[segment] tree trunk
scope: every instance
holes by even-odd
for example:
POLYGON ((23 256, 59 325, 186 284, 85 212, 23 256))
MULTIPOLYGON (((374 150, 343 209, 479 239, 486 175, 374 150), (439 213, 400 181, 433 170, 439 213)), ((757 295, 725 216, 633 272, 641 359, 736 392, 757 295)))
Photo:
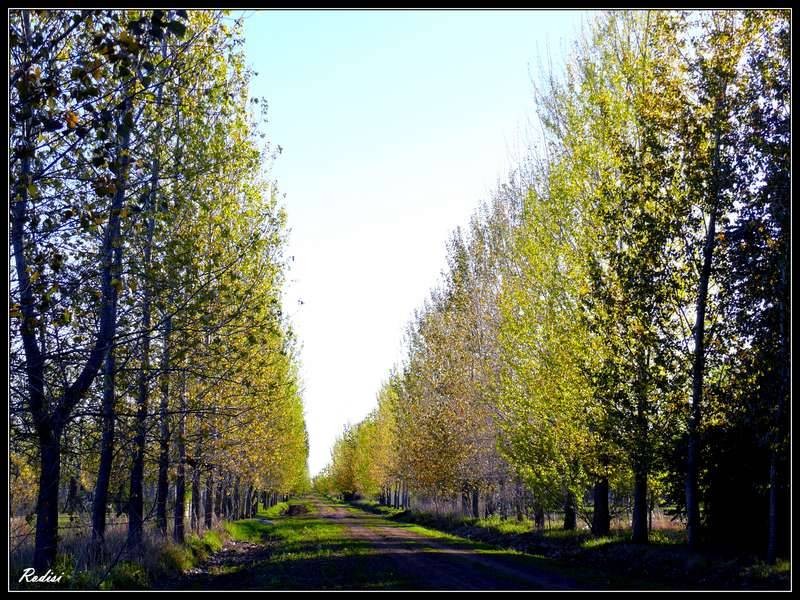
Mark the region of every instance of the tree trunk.
MULTIPOLYGON (((142 311, 141 324, 142 337, 141 360, 141 369, 138 380, 137 415, 137 434, 134 440, 134 455, 131 479, 131 510, 129 514, 129 527, 128 544, 132 547, 140 545, 143 513, 143 471, 145 448, 146 424, 149 399, 150 365, 150 351, 152 286, 150 280, 150 271, 155 224, 160 168, 160 162, 156 155, 152 163, 150 187, 145 208, 146 212, 146 233, 143 251, 142 311)), ((163 93, 163 85, 159 84, 156 96, 156 109, 160 110, 163 93)), ((162 40, 162 60, 166 59, 166 40, 162 40)), ((159 125, 156 135, 158 140, 161 131, 159 125)))
POLYGON ((767 553, 766 560, 768 564, 775 564, 777 557, 778 535, 777 520, 778 522, 778 486, 779 488, 777 461, 777 450, 770 449, 769 472, 768 520, 768 530, 767 553))
POLYGON ((163 349, 161 368, 159 419, 159 453, 156 510, 157 528, 166 537, 168 528, 167 517, 167 506, 169 491, 168 473, 169 469, 169 441, 170 437, 169 416, 169 340, 171 332, 172 322, 171 315, 167 315, 164 322, 163 349))
POLYGON ((177 468, 177 472, 175 489, 176 493, 174 509, 174 520, 173 539, 178 543, 183 543, 185 536, 185 525, 184 521, 185 515, 185 474, 183 461, 179 458, 177 468))
POLYGON ((50 568, 55 560, 57 551, 58 523, 58 495, 60 475, 61 459, 60 432, 55 436, 40 438, 40 446, 41 450, 40 465, 39 491, 37 503, 36 538, 33 565, 34 569, 43 572, 50 568))
POLYGON ((107 353, 104 368, 102 410, 102 432, 98 472, 94 493, 92 512, 92 543, 98 553, 105 541, 106 517, 111 470, 112 470, 115 430, 115 371, 116 367, 114 349, 110 348, 107 353))
POLYGON ((199 532, 200 528, 200 467, 196 464, 192 467, 191 490, 191 504, 190 519, 191 529, 196 532, 199 532))
MULTIPOLYGON (((768 531, 766 560, 768 564, 776 564, 779 542, 779 501, 782 482, 779 473, 779 462, 783 444, 783 430, 786 425, 786 402, 790 389, 789 365, 791 361, 787 331, 790 332, 790 312, 788 308, 790 297, 786 263, 782 263, 780 267, 779 284, 777 292, 779 313, 779 328, 780 344, 777 398, 771 410, 769 461, 768 531)), ((789 252, 785 254, 788 263, 789 252)))
POLYGON ((634 503, 632 525, 632 541, 635 543, 648 543, 648 505, 647 498, 648 494, 647 485, 647 470, 641 466, 636 466, 634 476, 634 503))
POLYGON ((185 511, 185 466, 186 462, 185 443, 186 397, 186 373, 184 372, 181 379, 180 406, 176 444, 178 453, 178 457, 176 479, 176 492, 174 517, 175 517, 173 536, 176 542, 183 543, 185 535, 184 519, 185 511))
MULTIPOLYGON (((712 178, 712 194, 710 214, 703 249, 703 260, 700 275, 696 305, 696 318, 693 330, 694 351, 692 377, 692 403, 688 427, 687 470, 685 486, 687 514, 687 535, 690 548, 696 548, 699 543, 700 516, 698 492, 699 452, 699 433, 701 425, 703 388, 705 361, 705 318, 709 283, 712 269, 714 247, 716 243, 716 223, 718 207, 718 198, 720 159, 720 133, 718 124, 715 133, 715 142, 712 178)), ((723 97, 727 88, 723 87, 723 97)))
POLYGON ((204 524, 206 529, 211 529, 213 525, 213 494, 214 490, 213 479, 213 469, 209 469, 207 474, 205 483, 204 514, 204 524))
MULTIPOLYGON (((136 427, 136 434, 134 438, 134 450, 131 471, 131 480, 129 510, 128 537, 128 546, 133 549, 139 547, 142 542, 144 501, 143 496, 144 466, 146 443, 148 404, 149 348, 149 333, 146 333, 142 343, 142 363, 137 402, 136 427)), ((148 332, 150 327, 149 306, 149 300, 145 309, 147 316, 142 325, 144 331, 148 332)))
POLYGON ((217 484, 216 492, 214 500, 214 513, 217 519, 220 519, 222 516, 223 488, 223 482, 221 479, 217 484))
POLYGON ((649 354, 648 349, 643 349, 639 362, 639 368, 638 381, 636 381, 637 392, 636 405, 636 422, 635 441, 637 445, 633 458, 634 486, 634 503, 632 519, 632 537, 634 543, 648 543, 648 481, 649 467, 651 458, 649 454, 649 437, 647 415, 647 409, 649 354))
MULTIPOLYGON (((20 296, 20 309, 23 316, 20 322, 20 333, 24 350, 28 405, 33 417, 38 436, 40 455, 40 474, 37 504, 37 514, 34 559, 34 569, 42 572, 51 566, 56 557, 57 543, 58 488, 60 475, 60 431, 56 430, 48 412, 44 391, 44 361, 35 332, 36 314, 36 305, 25 253, 25 224, 27 220, 28 186, 31 182, 31 157, 26 154, 22 159, 19 179, 14 197, 11 202, 11 239, 20 296)), ((31 32, 29 11, 23 11, 23 27, 26 53, 30 60, 31 32)), ((26 146, 33 152, 35 146, 32 119, 28 118, 23 123, 26 146)))
POLYGON ((545 523, 545 515, 544 510, 542 506, 537 506, 534 510, 534 520, 535 526, 537 530, 543 530, 545 523))
POLYGON ((242 498, 241 514, 241 518, 250 518, 251 506, 251 502, 252 488, 249 484, 245 489, 246 490, 242 498))
POLYGON ((223 500, 223 512, 224 518, 230 520, 234 519, 233 510, 233 503, 232 492, 230 488, 226 485, 225 493, 223 500))
POLYGON ((144 462, 146 427, 146 407, 140 404, 137 413, 137 430, 134 440, 134 451, 131 470, 128 510, 128 534, 127 543, 129 548, 137 549, 141 546, 143 531, 143 510, 144 506, 143 497, 144 462))
MULTIPOLYGON (((151 288, 148 277, 154 227, 153 204, 154 191, 151 186, 148 203, 147 233, 144 248, 143 266, 145 274, 143 284, 143 296, 141 326, 142 337, 141 354, 141 365, 138 380, 136 427, 131 474, 128 533, 127 543, 130 549, 138 549, 142 544, 144 497, 143 499, 144 466, 147 426, 150 366, 149 358, 151 327, 151 288)), ((157 176, 157 170, 153 173, 157 176)))
POLYGON ((609 485, 607 477, 603 477, 597 481, 594 486, 594 502, 591 531, 593 535, 598 537, 607 536, 610 531, 609 496, 609 485))
POLYGON ((472 489, 472 517, 477 519, 480 515, 479 510, 479 491, 477 487, 472 489))
POLYGON ((64 505, 64 512, 71 516, 76 512, 77 498, 78 489, 77 480, 74 476, 71 476, 69 480, 67 495, 64 505))
POLYGON ((689 422, 688 435, 686 489, 687 521, 687 534, 689 546, 695 549, 698 544, 700 520, 699 509, 699 499, 697 495, 697 482, 699 467, 699 431, 702 415, 701 409, 705 360, 705 317, 708 288, 711 270, 713 251, 716 214, 713 210, 710 219, 706 242, 704 248, 704 255, 697 301, 697 311, 694 329, 694 355, 692 381, 692 403, 689 422))
MULTIPOLYGON (((52 564, 57 553, 58 489, 60 473, 61 447, 60 443, 61 429, 77 403, 91 386, 111 346, 116 326, 116 312, 117 288, 111 284, 114 278, 114 268, 119 266, 121 250, 117 252, 114 247, 119 238, 121 208, 125 198, 127 157, 122 157, 117 179, 117 189, 110 207, 108 224, 101 249, 102 263, 100 326, 95 342, 85 363, 74 382, 66 388, 58 402, 53 402, 54 410, 50 411, 44 392, 44 360, 34 330, 36 304, 33 295, 25 248, 26 244, 24 226, 27 219, 28 184, 30 183, 31 157, 26 155, 21 162, 20 181, 11 205, 11 241, 20 295, 20 333, 24 352, 28 404, 39 440, 41 469, 37 502, 37 519, 34 554, 34 569, 45 572, 52 564)), ((28 144, 33 148, 31 120, 27 119, 24 125, 28 144)), ((26 43, 30 35, 29 14, 24 12, 23 18, 26 43)), ((127 150, 129 143, 129 133, 122 135, 122 147, 127 150)), ((123 110, 130 107, 127 99, 123 104, 123 110)))
POLYGON ((240 517, 240 481, 238 476, 236 477, 233 493, 232 519, 237 521, 240 517))
POLYGON ((500 508, 500 512, 501 518, 505 519, 509 519, 509 514, 510 504, 507 500, 507 497, 504 480, 501 480, 499 498, 500 508))
POLYGON ((577 525, 577 519, 575 501, 575 495, 570 491, 565 493, 564 508, 564 519, 563 526, 564 530, 575 530, 577 525))

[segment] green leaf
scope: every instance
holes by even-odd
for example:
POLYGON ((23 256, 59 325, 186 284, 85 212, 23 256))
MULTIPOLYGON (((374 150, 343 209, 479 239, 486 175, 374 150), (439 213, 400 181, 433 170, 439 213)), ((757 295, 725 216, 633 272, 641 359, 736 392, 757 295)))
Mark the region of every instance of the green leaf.
POLYGON ((178 21, 171 21, 166 24, 167 29, 179 38, 183 38, 186 32, 186 26, 182 23, 178 21))

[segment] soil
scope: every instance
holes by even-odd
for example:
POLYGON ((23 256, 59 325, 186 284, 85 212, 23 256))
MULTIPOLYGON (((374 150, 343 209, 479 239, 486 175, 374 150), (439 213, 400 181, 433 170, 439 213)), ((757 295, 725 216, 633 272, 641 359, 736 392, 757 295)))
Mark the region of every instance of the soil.
MULTIPOLYGON (((508 590, 575 589, 579 586, 572 580, 544 569, 527 556, 508 551, 480 549, 456 540, 434 539, 413 531, 405 524, 399 524, 361 510, 334 504, 319 498, 310 501, 315 509, 305 514, 305 507, 288 511, 290 515, 299 515, 303 518, 330 520, 345 527, 343 539, 339 541, 341 548, 356 546, 361 550, 353 553, 332 551, 319 558, 272 562, 270 556, 287 550, 277 541, 266 541, 262 544, 231 541, 202 567, 186 574, 180 582, 173 582, 172 589, 411 589, 440 590, 508 590)), ((335 541, 329 545, 331 549, 337 548, 335 541)))
POLYGON ((375 547, 376 553, 391 556, 401 571, 416 575, 425 574, 420 584, 426 589, 496 590, 513 589, 572 589, 576 587, 574 582, 554 574, 532 569, 520 555, 499 551, 495 554, 487 555, 468 547, 430 538, 394 524, 383 524, 384 519, 359 511, 355 514, 342 507, 318 503, 318 509, 324 517, 334 519, 347 526, 350 537, 366 541, 375 547))

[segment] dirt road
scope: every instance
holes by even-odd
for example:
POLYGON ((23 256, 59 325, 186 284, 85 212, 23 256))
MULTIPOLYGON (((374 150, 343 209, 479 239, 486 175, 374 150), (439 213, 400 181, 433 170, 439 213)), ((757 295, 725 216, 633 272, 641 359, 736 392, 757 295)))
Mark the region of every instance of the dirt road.
POLYGON ((471 545, 429 537, 411 530, 405 524, 393 522, 367 512, 317 501, 316 505, 322 517, 346 525, 349 538, 365 541, 372 547, 376 555, 385 557, 393 562, 399 572, 422 589, 478 590, 531 589, 574 589, 575 583, 557 575, 543 571, 523 555, 500 550, 477 549, 471 545))
POLYGON ((201 589, 414 589, 437 590, 503 590, 574 589, 579 587, 574 581, 548 570, 542 561, 529 556, 478 545, 456 539, 426 535, 412 525, 392 521, 356 508, 334 503, 319 497, 303 499, 309 513, 290 515, 264 523, 263 542, 231 542, 204 567, 188 575, 173 587, 201 589))

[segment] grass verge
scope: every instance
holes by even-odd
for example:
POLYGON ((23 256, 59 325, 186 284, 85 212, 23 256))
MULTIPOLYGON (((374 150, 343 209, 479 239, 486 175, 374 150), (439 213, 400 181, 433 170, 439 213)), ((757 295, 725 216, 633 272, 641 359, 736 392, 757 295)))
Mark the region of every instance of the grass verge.
POLYGON ((237 565, 228 565, 216 571, 214 586, 224 587, 235 585, 239 589, 359 589, 395 587, 404 583, 394 571, 394 565, 372 554, 374 549, 368 542, 350 538, 346 526, 317 512, 313 499, 297 499, 262 512, 255 518, 226 524, 226 530, 234 541, 266 544, 267 553, 254 560, 243 561, 237 565))
POLYGON ((448 517, 382 506, 373 501, 360 500, 347 503, 355 508, 381 516, 388 522, 407 525, 418 534, 445 540, 449 543, 477 543, 478 552, 491 552, 499 549, 515 551, 548 561, 541 566, 595 587, 610 589, 789 589, 790 563, 785 560, 769 566, 754 556, 721 551, 695 552, 688 550, 683 531, 657 530, 652 533, 650 545, 631 544, 629 531, 617 531, 606 537, 596 539, 586 530, 567 531, 559 530, 536 531, 531 522, 510 520, 493 517, 486 519, 471 519, 448 517))

